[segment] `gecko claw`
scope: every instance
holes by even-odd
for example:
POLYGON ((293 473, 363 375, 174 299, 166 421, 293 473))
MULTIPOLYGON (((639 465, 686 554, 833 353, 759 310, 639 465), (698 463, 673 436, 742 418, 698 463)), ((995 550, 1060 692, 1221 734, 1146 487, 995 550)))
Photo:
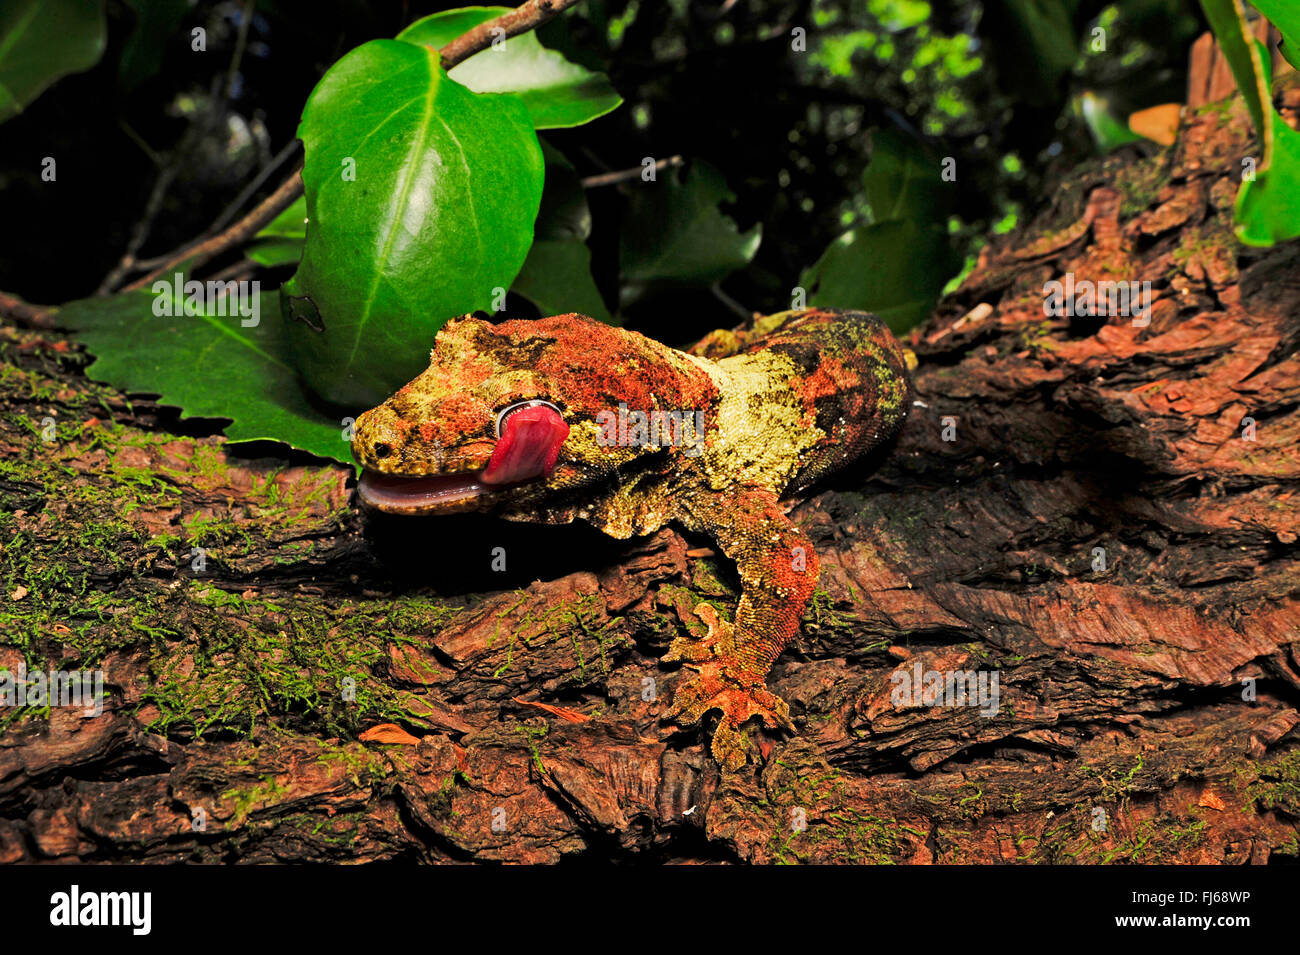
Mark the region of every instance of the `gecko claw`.
POLYGON ((708 636, 699 641, 682 638, 674 640, 664 661, 680 660, 697 673, 678 686, 666 717, 683 725, 695 725, 711 710, 721 710, 721 717, 713 733, 711 751, 725 770, 735 770, 744 765, 754 746, 742 727, 756 717, 768 728, 780 727, 794 732, 787 703, 764 686, 762 675, 745 673, 735 663, 736 644, 732 625, 719 619, 711 605, 700 605, 695 612, 709 628, 708 636))

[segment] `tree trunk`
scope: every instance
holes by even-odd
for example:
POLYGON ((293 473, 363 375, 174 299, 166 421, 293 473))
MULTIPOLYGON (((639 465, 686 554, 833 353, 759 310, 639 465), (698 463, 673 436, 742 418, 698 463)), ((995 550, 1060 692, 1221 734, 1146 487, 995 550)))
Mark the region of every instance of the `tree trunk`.
POLYGON ((1295 244, 1257 252, 1237 245, 1230 228, 1240 160, 1253 148, 1240 102, 1189 115, 1174 147, 1145 157, 1136 150, 1070 173, 1032 226, 997 240, 930 323, 912 334, 919 403, 893 451, 836 479, 793 512, 820 546, 822 582, 801 634, 768 681, 791 705, 800 733, 771 743, 762 762, 722 778, 699 735, 659 721, 681 672, 657 661, 703 597, 734 608, 735 570, 700 540, 667 530, 642 541, 614 542, 587 528, 514 525, 478 518, 363 523, 350 508, 346 470, 248 456, 157 408, 86 381, 78 352, 50 332, 2 332, 0 667, 102 669, 109 700, 99 717, 65 706, 0 710, 0 860, 209 861, 649 859, 665 861, 1066 862, 1255 862, 1299 854, 1300 502, 1300 261, 1295 244), (1044 317, 1044 282, 1150 281, 1155 300, 1145 327, 1128 317, 1044 317), (918 672, 997 674, 997 709, 899 697, 918 672))

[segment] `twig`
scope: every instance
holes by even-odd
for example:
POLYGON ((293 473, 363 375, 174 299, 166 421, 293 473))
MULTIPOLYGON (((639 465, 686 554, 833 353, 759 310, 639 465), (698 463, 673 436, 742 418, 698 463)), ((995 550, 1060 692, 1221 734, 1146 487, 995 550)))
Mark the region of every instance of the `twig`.
POLYGON ((713 295, 725 306, 743 319, 748 320, 752 319, 756 313, 753 310, 747 309, 741 304, 722 290, 719 283, 715 283, 709 288, 713 295))
POLYGON ((294 139, 274 157, 226 208, 205 232, 204 236, 212 235, 222 230, 240 209, 265 183, 300 147, 300 140, 294 139))
POLYGON ((249 239, 270 222, 302 194, 303 186, 300 167, 269 196, 244 217, 227 229, 217 235, 174 253, 160 267, 127 285, 124 290, 129 291, 148 286, 156 279, 183 262, 189 261, 192 269, 226 250, 249 239))
MULTIPOLYGON (((303 194, 302 166, 300 162, 289 178, 249 213, 224 231, 210 238, 187 245, 166 256, 156 269, 126 286, 125 291, 149 286, 155 279, 183 262, 189 261, 192 269, 228 249, 250 238, 303 194)), ((474 54, 488 48, 501 30, 506 37, 522 34, 537 27, 558 13, 576 4, 579 0, 528 0, 520 6, 478 26, 452 41, 438 51, 444 69, 449 70, 474 54)))
POLYGON ((155 257, 135 260, 133 268, 138 271, 148 271, 172 261, 173 257, 185 250, 194 248, 205 239, 218 233, 239 210, 243 205, 299 148, 300 142, 294 139, 274 157, 223 211, 203 233, 179 249, 155 257))
MULTIPOLYGON (((150 151, 151 155, 160 166, 160 171, 143 213, 132 232, 132 236, 121 258, 100 284, 95 293, 99 296, 111 294, 127 274, 138 269, 136 255, 149 235, 168 189, 177 176, 181 165, 196 143, 206 137, 216 125, 219 117, 225 116, 225 110, 217 105, 217 94, 221 87, 220 81, 214 78, 211 88, 208 105, 201 122, 191 125, 176 147, 167 157, 165 167, 158 163, 158 157, 150 151)), ((241 12, 240 28, 227 71, 222 105, 228 103, 233 93, 235 80, 245 51, 254 0, 245 0, 241 12)), ((213 225, 211 232, 219 229, 221 225, 213 225)), ((148 145, 139 140, 142 148, 148 149, 148 145)), ((248 197, 242 193, 241 205, 248 197)))
POLYGON ((240 20, 235 49, 228 67, 225 94, 225 98, 228 102, 233 94, 235 80, 246 48, 248 34, 253 11, 253 0, 245 0, 240 12, 240 20))
POLYGON ((134 266, 136 262, 135 256, 148 236, 168 190, 178 171, 177 165, 173 163, 162 168, 159 172, 143 213, 134 228, 126 249, 119 261, 105 277, 96 290, 95 295, 106 295, 113 291, 121 280, 134 266))
POLYGON ((33 305, 7 293, 0 291, 0 314, 23 327, 42 329, 52 329, 55 324, 53 314, 54 309, 50 307, 33 305))
POLYGON ((474 28, 449 43, 438 51, 443 68, 448 71, 471 56, 489 47, 497 36, 511 37, 533 30, 557 14, 575 5, 579 0, 528 0, 520 6, 474 28))
MULTIPOLYGON (((579 184, 585 189, 595 188, 640 178, 645 167, 638 166, 626 169, 588 176, 581 179, 579 184)), ((683 165, 683 159, 679 154, 658 160, 653 164, 653 168, 657 171, 679 167, 683 165)))

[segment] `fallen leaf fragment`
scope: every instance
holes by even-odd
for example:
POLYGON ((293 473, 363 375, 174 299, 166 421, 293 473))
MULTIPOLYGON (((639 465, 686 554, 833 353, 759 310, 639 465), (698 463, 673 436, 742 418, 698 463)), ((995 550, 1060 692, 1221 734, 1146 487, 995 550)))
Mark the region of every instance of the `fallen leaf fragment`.
POLYGON ((512 700, 521 705, 536 707, 568 722, 584 723, 590 720, 589 716, 575 710, 543 703, 524 700, 516 697, 512 700))
POLYGON ((410 745, 417 745, 419 740, 395 724, 387 723, 375 725, 363 732, 359 738, 362 742, 375 742, 383 744, 410 745))
POLYGON ((1199 807, 1211 808, 1218 811, 1223 811, 1226 807, 1222 799, 1207 789, 1202 795, 1198 803, 1199 807))
POLYGON ((1129 127, 1135 133, 1165 146, 1171 145, 1175 142, 1181 113, 1181 103, 1167 103, 1134 112, 1129 117, 1129 127))

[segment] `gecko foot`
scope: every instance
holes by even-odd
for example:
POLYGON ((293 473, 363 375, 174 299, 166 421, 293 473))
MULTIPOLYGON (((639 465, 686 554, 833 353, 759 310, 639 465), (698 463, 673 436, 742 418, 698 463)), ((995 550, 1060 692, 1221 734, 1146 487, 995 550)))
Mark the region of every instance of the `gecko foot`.
POLYGON ((731 624, 719 619, 711 606, 701 605, 695 612, 710 629, 707 637, 699 641, 679 638, 671 645, 665 661, 681 660, 698 673, 677 687, 672 705, 665 716, 683 725, 697 724, 710 710, 721 710, 722 716, 713 734, 711 752, 725 770, 736 770, 746 762, 751 743, 741 727, 757 716, 765 726, 794 730, 787 703, 766 688, 763 674, 745 672, 736 664, 734 628, 731 624))

